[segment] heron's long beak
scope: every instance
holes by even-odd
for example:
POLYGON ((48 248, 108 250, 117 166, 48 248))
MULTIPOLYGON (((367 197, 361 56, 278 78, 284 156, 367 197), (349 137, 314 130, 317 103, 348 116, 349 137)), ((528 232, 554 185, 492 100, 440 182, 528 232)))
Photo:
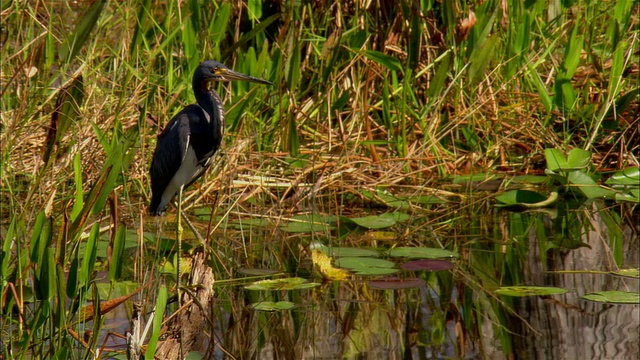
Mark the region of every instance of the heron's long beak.
POLYGON ((240 73, 229 69, 220 68, 216 74, 221 77, 227 81, 245 81, 254 82, 267 85, 275 85, 269 81, 251 76, 240 73))

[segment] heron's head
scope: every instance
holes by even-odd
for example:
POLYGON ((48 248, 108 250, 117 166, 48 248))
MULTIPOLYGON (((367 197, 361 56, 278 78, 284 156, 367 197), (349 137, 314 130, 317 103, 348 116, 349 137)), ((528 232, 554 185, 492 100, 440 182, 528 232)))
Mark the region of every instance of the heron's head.
POLYGON ((274 85, 271 82, 258 78, 240 73, 232 70, 223 64, 219 62, 211 60, 208 60, 201 63, 196 70, 194 74, 194 80, 219 81, 246 81, 259 83, 267 85, 274 85))

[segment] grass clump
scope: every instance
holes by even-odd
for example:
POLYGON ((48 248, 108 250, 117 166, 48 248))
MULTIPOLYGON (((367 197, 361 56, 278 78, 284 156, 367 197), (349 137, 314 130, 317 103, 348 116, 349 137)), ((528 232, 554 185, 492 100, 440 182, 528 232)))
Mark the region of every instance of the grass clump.
MULTIPOLYGON (((2 337, 10 340, 4 350, 8 357, 80 358, 96 348, 101 321, 93 323, 94 335, 88 343, 68 337, 78 308, 96 288, 96 267, 84 261, 96 258, 99 239, 109 242, 109 251, 103 251, 106 268, 122 266, 111 250, 123 251, 126 230, 138 229, 138 241, 153 243, 156 257, 162 257, 161 246, 145 237, 144 212, 149 196, 148 166, 158 133, 181 107, 194 101, 189 87, 193 70, 203 59, 216 59, 241 72, 265 78, 277 84, 272 90, 238 83, 221 89, 227 108, 225 143, 216 168, 186 195, 185 205, 214 203, 208 235, 223 227, 230 214, 259 214, 277 219, 305 210, 342 214, 350 212, 345 204, 367 204, 365 191, 396 187, 427 194, 440 178, 455 174, 498 171, 515 175, 543 172, 545 148, 592 150, 596 172, 638 166, 638 6, 634 2, 452 1, 345 2, 341 1, 288 2, 112 1, 91 2, 15 1, 2 3, 2 119, 1 196, 3 251, 1 260, 3 284, 2 337)), ((152 281, 157 275, 157 269, 137 257, 136 282, 152 281)), ((108 280, 115 284, 123 272, 109 270, 108 280)))

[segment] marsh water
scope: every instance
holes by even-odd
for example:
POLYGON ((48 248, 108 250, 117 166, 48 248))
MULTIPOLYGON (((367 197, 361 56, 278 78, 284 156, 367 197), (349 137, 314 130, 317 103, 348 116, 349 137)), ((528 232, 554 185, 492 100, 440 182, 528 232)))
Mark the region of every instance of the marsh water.
MULTIPOLYGON (((528 212, 517 212, 496 208, 486 201, 470 206, 436 206, 427 214, 415 215, 383 229, 368 229, 316 215, 314 225, 325 225, 305 231, 303 227, 292 227, 282 220, 276 222, 230 214, 225 224, 213 232, 215 243, 222 244, 210 255, 217 282, 210 326, 203 330, 194 358, 291 359, 631 359, 639 356, 640 308, 638 304, 615 304, 589 301, 582 298, 586 294, 608 290, 639 291, 639 278, 619 276, 610 272, 619 268, 636 268, 639 261, 637 221, 621 206, 599 202, 528 212), (344 247, 376 250, 381 256, 398 264, 398 272, 390 276, 425 280, 417 286, 380 288, 370 282, 390 275, 367 276, 353 275, 341 281, 323 281, 312 264, 310 246, 320 243, 328 247, 344 247), (389 258, 387 250, 398 246, 444 248, 456 251, 460 257, 446 259, 454 265, 449 269, 402 270, 400 265, 411 259, 389 258), (296 290, 262 291, 247 290, 247 285, 259 280, 296 276, 319 283, 316 287, 296 290), (513 297, 496 294, 496 288, 514 285, 530 285, 566 289, 566 293, 557 295, 513 297), (255 305, 266 301, 293 303, 292 309, 264 311, 257 310, 255 305)), ((106 317, 105 328, 124 333, 128 326, 127 313, 119 311, 106 317)), ((209 228, 207 210, 190 212, 200 230, 209 228)), ((380 213, 380 208, 354 210, 361 215, 380 213)), ((159 242, 147 233, 145 241, 150 249, 159 242)), ((138 296, 136 301, 153 301, 154 289, 145 296, 138 296)), ((186 255, 198 240, 185 238, 186 255)), ((108 341, 112 348, 121 348, 122 340, 108 341)), ((168 275, 162 280, 170 285, 172 278, 168 275)))

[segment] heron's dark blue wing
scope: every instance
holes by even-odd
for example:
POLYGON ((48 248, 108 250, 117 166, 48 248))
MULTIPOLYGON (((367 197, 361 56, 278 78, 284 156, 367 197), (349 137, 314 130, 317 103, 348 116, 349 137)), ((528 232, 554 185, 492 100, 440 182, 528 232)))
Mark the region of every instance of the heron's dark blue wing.
POLYGON ((152 193, 152 200, 149 209, 150 214, 160 214, 164 212, 166 204, 161 205, 162 195, 170 182, 180 167, 188 146, 189 134, 189 119, 183 110, 172 119, 162 133, 158 136, 156 148, 153 157, 150 170, 152 193))
POLYGON ((164 212, 168 203, 181 187, 186 187, 198 178, 208 165, 208 160, 218 148, 220 141, 216 141, 209 125, 210 117, 199 105, 189 105, 174 117, 167 126, 158 139, 151 166, 152 200, 149 209, 149 213, 158 215, 164 212), (181 169, 182 164, 186 166, 181 169), (175 175, 180 172, 179 176, 175 175))

